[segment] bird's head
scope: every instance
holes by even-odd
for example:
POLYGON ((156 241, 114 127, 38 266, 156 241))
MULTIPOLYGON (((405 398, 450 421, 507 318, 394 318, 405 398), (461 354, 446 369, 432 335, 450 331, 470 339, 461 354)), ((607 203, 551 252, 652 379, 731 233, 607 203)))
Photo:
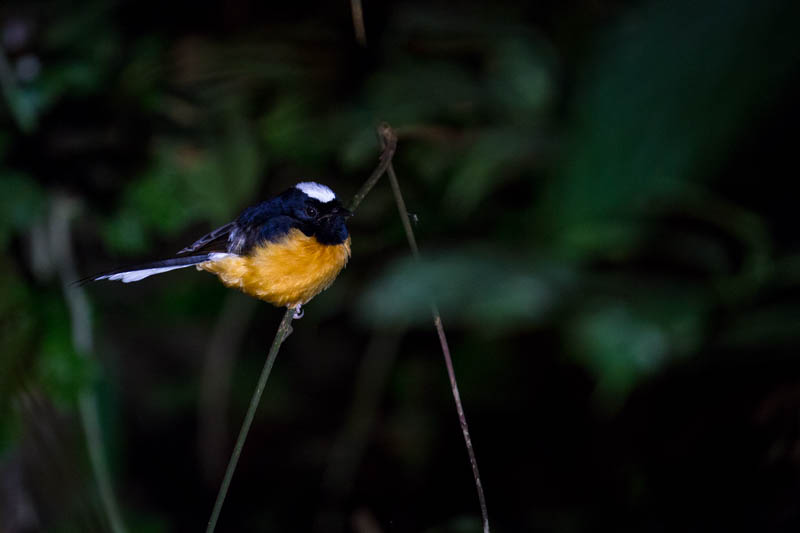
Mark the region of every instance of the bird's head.
POLYGON ((346 219, 352 216, 351 212, 344 208, 332 190, 326 186, 315 182, 301 182, 284 193, 284 209, 287 215, 298 221, 300 229, 307 235, 314 236, 320 243, 333 245, 342 243, 348 238, 348 232, 346 226, 346 219))

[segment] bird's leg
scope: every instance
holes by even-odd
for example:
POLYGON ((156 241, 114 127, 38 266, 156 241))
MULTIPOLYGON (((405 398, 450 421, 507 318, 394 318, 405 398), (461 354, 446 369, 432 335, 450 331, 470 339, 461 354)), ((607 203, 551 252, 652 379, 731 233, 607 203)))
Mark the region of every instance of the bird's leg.
POLYGON ((302 309, 302 304, 297 304, 295 307, 295 312, 293 316, 293 319, 299 319, 303 317, 304 316, 304 312, 302 309))

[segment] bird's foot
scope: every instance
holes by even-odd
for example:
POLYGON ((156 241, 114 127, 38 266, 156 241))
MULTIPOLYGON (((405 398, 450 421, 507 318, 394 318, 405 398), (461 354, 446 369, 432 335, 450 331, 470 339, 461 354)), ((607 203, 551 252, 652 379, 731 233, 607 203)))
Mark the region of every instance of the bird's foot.
POLYGON ((304 311, 302 308, 302 304, 298 304, 295 308, 295 312, 292 318, 296 320, 302 318, 304 315, 304 311))

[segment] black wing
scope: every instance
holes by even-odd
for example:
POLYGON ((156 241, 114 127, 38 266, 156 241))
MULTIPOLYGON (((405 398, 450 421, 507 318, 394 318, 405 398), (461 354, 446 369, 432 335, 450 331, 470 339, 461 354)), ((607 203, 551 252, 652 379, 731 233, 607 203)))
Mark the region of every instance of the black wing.
POLYGON ((199 252, 229 252, 235 238, 237 231, 237 222, 233 221, 216 229, 197 240, 192 244, 179 251, 177 255, 199 252))
POLYGON ((281 212, 280 206, 275 203, 279 197, 245 209, 236 220, 218 228, 197 240, 191 245, 181 250, 178 255, 193 253, 211 253, 218 252, 240 254, 245 254, 260 242, 266 240, 276 240, 283 236, 293 227, 299 227, 299 221, 281 212))
POLYGON ((177 255, 220 252, 224 253, 245 254, 258 242, 263 228, 256 223, 243 224, 238 220, 220 227, 202 237, 189 246, 179 251, 177 255))

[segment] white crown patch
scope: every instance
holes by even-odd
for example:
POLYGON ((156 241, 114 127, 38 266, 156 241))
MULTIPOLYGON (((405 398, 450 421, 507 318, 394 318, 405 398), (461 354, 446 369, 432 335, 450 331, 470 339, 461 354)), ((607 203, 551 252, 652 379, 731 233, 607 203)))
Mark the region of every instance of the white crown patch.
POLYGON ((300 182, 295 187, 310 197, 315 199, 323 203, 326 203, 336 199, 336 195, 329 187, 315 182, 300 182))

